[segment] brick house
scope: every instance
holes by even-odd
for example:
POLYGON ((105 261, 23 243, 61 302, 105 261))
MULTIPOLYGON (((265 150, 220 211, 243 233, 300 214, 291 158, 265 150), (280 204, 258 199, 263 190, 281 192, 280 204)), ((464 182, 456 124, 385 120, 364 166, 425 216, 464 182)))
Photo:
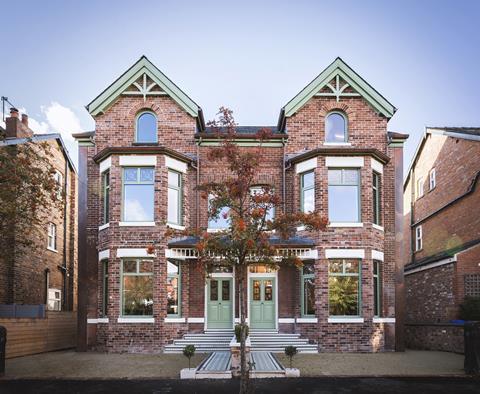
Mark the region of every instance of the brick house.
MULTIPOLYGON (((480 129, 460 127, 427 127, 410 166, 404 185, 404 237, 409 253, 405 255, 406 315, 407 331, 411 346, 426 346, 426 341, 431 341, 431 347, 440 342, 433 337, 442 338, 441 331, 447 332, 450 337, 454 337, 453 328, 445 328, 442 324, 458 318, 459 306, 466 296, 480 296, 480 216, 477 211, 480 204, 480 192, 478 184, 480 176, 480 129)), ((449 350, 456 348, 452 344, 449 350)))
POLYGON ((77 251, 76 247, 77 231, 77 176, 75 167, 70 157, 60 134, 34 134, 28 125, 28 115, 22 114, 21 120, 17 109, 12 108, 5 122, 4 138, 0 140, 0 149, 8 149, 30 141, 34 143, 47 142, 51 155, 50 162, 55 169, 55 178, 65 192, 62 207, 54 208, 45 222, 43 235, 33 240, 33 245, 20 254, 16 253, 18 246, 13 238, 8 251, 3 249, 0 259, 0 317, 25 317, 45 315, 43 305, 50 311, 69 311, 76 310, 77 280, 77 251), (12 305, 16 305, 17 312, 12 305), (36 310, 33 306, 40 306, 36 310))
MULTIPOLYGON (((95 132, 76 134, 80 147, 80 184, 89 186, 80 190, 79 321, 79 349, 97 348, 115 352, 142 352, 179 351, 181 345, 210 334, 220 349, 225 334, 228 342, 238 317, 234 293, 235 273, 221 268, 207 279, 195 263, 195 238, 164 239, 166 228, 203 227, 210 231, 227 226, 223 220, 212 221, 207 218, 207 201, 200 198, 195 186, 208 180, 218 180, 227 174, 221 165, 207 161, 207 152, 220 142, 205 125, 201 108, 184 93, 146 58, 142 57, 86 107, 96 122, 95 132), (149 255, 146 249, 149 244, 156 244, 157 254, 149 255)), ((248 277, 248 310, 253 346, 255 333, 263 333, 283 345, 293 338, 304 340, 301 350, 326 351, 378 351, 402 349, 402 224, 402 187, 403 143, 408 135, 386 131, 388 122, 396 109, 338 57, 320 74, 281 109, 277 125, 271 126, 272 136, 264 146, 263 163, 258 173, 258 185, 272 185, 283 197, 283 210, 318 210, 331 220, 327 231, 311 234, 299 228, 295 237, 284 241, 272 235, 271 242, 282 252, 294 253, 304 260, 304 269, 282 268, 276 271, 261 265, 251 267, 248 277)), ((254 135, 260 127, 238 125, 236 141, 245 151, 259 144, 254 135)), ((257 346, 272 349, 271 342, 257 346)))

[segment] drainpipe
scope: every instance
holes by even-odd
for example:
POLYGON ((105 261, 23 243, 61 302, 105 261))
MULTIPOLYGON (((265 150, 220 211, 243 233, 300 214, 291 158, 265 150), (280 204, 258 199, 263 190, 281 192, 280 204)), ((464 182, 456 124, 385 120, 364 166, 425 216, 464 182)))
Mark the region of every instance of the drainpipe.
POLYGON ((199 193, 197 188, 198 188, 200 181, 200 165, 199 146, 201 143, 201 137, 199 141, 197 144, 197 164, 191 164, 194 169, 196 169, 196 228, 200 228, 200 216, 199 197, 199 193))
POLYGON ((66 248, 67 240, 67 218, 68 198, 67 187, 68 181, 67 183, 68 175, 68 161, 65 157, 65 169, 64 184, 65 196, 64 207, 63 230, 63 265, 61 268, 63 275, 63 296, 62 302, 63 310, 66 310, 66 307, 68 307, 67 298, 68 295, 67 290, 67 275, 68 277, 67 264, 66 248))
POLYGON ((286 212, 286 170, 292 167, 290 162, 288 165, 287 167, 286 160, 286 144, 284 139, 282 139, 283 147, 283 164, 282 185, 282 189, 283 207, 284 215, 286 212))
POLYGON ((46 309, 48 309, 48 301, 49 285, 49 281, 50 269, 48 268, 46 268, 44 272, 45 272, 45 284, 46 288, 45 293, 45 299, 46 309))
POLYGON ((415 234, 416 229, 411 226, 415 221, 414 219, 415 217, 414 211, 415 203, 415 192, 416 184, 414 167, 413 165, 410 173, 411 187, 411 198, 410 221, 410 248, 410 259, 409 263, 413 263, 414 259, 415 243, 416 243, 415 234))

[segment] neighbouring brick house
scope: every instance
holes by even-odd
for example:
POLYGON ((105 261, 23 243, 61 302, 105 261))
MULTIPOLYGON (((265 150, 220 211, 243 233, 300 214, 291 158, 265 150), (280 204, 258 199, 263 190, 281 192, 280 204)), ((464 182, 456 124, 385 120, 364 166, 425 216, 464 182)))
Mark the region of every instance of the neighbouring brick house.
MULTIPOLYGON (((18 110, 12 108, 5 122, 4 138, 0 140, 0 149, 11 149, 16 146, 30 142, 34 143, 47 142, 51 156, 49 160, 55 169, 55 179, 65 192, 62 196, 64 204, 48 214, 49 218, 45 220, 43 234, 34 238, 32 246, 22 253, 16 253, 18 247, 14 238, 8 250, 2 250, 0 258, 0 317, 7 317, 36 315, 34 306, 46 305, 46 310, 57 311, 69 311, 76 310, 77 282, 77 176, 75 167, 69 156, 60 134, 34 134, 28 125, 28 116, 23 114, 20 120, 18 110), (13 305, 18 306, 15 314, 13 305)), ((22 229, 12 229, 12 234, 22 229)), ((39 307, 41 316, 44 309, 39 307)))
POLYGON ((480 216, 478 212, 480 205, 480 128, 454 127, 427 127, 424 135, 417 149, 404 184, 404 237, 409 253, 405 255, 406 315, 408 345, 415 347, 462 351, 463 332, 461 328, 447 323, 458 318, 459 306, 464 300, 465 296, 480 296, 480 216))
MULTIPOLYGON (((208 221, 207 202, 200 197, 194 186, 205 181, 222 179, 227 173, 221 165, 207 161, 207 152, 220 141, 205 125, 201 109, 144 56, 143 57, 87 106, 96 123, 95 131, 75 135, 80 145, 79 160, 81 189, 79 199, 80 225, 79 254, 79 348, 137 352, 175 351, 175 344, 184 334, 201 333, 230 334, 236 321, 235 273, 223 268, 206 279, 195 263, 195 238, 164 239, 166 228, 203 227, 210 231, 227 226, 223 220, 208 221), (156 244, 156 254, 148 255, 147 246, 156 244)), ((302 271, 283 267, 275 272, 260 264, 250 269, 248 284, 249 325, 255 333, 263 330, 274 338, 289 334, 301 335, 315 351, 378 351, 402 349, 403 273, 402 213, 403 144, 408 135, 386 131, 388 122, 396 109, 338 57, 334 62, 281 109, 277 126, 269 126, 273 134, 264 145, 263 162, 258 172, 258 185, 273 185, 283 198, 283 210, 318 210, 331 221, 326 231, 311 234, 299 228, 295 237, 284 241, 272 234, 271 241, 279 250, 294 253, 305 261, 302 271)), ((260 127, 238 126, 235 141, 246 150, 259 144, 254 135, 260 127)))

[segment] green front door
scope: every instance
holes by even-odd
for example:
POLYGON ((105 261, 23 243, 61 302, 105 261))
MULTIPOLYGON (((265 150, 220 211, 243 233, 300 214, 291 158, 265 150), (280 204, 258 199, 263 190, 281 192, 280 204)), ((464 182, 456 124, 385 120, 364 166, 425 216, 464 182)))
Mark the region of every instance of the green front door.
POLYGON ((251 328, 260 329, 275 329, 276 307, 275 302, 275 278, 250 278, 250 324, 251 328))
POLYGON ((232 300, 233 295, 232 282, 232 278, 217 278, 208 280, 207 303, 207 329, 233 329, 233 324, 232 319, 233 315, 232 300))

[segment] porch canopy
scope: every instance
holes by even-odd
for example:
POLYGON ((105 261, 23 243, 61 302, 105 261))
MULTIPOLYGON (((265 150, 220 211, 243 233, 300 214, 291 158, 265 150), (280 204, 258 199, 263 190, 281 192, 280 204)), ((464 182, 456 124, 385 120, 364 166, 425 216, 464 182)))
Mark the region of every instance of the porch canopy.
MULTIPOLYGON (((318 253, 313 240, 305 237, 292 237, 285 239, 273 236, 269 238, 269 243, 277 248, 277 254, 279 259, 285 256, 295 256, 303 260, 310 260, 318 258, 318 253)), ((198 237, 191 236, 191 237, 178 238, 173 240, 168 243, 168 249, 166 249, 165 254, 167 258, 182 260, 195 259, 198 257, 198 253, 196 249, 196 244, 200 241, 198 237)))

